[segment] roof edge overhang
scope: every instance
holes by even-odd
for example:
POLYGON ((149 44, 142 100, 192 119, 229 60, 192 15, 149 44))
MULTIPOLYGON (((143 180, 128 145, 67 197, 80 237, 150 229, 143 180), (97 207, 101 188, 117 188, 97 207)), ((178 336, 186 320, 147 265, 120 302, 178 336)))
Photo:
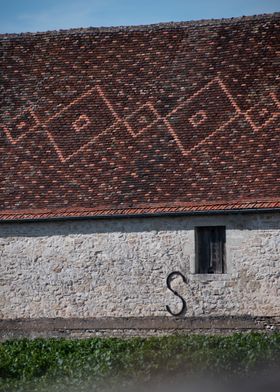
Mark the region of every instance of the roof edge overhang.
POLYGON ((118 206, 114 207, 110 206, 88 208, 78 207, 71 207, 47 209, 11 210, 0 210, 0 222, 14 222, 39 221, 84 219, 125 218, 138 218, 145 217, 168 216, 226 214, 263 213, 268 212, 280 212, 280 198, 276 199, 247 200, 237 201, 218 202, 183 203, 179 202, 155 204, 155 203, 130 206, 118 206))

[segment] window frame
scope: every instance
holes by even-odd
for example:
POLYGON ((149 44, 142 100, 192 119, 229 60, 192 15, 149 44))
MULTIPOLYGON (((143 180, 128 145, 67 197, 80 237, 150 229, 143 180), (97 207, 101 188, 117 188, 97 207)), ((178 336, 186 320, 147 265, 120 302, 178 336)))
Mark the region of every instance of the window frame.
POLYGON ((198 275, 222 275, 227 273, 226 254, 226 225, 202 225, 200 226, 195 226, 195 264, 194 273, 198 275), (208 252, 212 253, 208 255, 208 259, 206 263, 201 261, 202 248, 203 236, 209 230, 207 241, 208 252), (213 268, 213 259, 219 257, 219 263, 215 262, 216 267, 211 273, 208 269, 213 268), (217 239, 217 233, 219 233, 218 238, 218 242, 213 239, 216 236, 217 239), (207 264, 208 272, 205 272, 205 267, 207 264), (217 232, 213 235, 214 228, 217 232), (213 246, 215 242, 219 245, 213 246), (218 252, 219 256, 217 256, 217 248, 219 253, 218 252))

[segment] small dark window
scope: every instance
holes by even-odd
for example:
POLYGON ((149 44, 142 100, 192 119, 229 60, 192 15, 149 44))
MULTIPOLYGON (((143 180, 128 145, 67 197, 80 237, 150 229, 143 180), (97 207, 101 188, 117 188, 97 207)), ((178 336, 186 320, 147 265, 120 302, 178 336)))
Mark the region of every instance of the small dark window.
POLYGON ((211 226, 209 227, 196 227, 195 232, 196 256, 196 273, 202 274, 225 273, 225 243, 226 239, 225 232, 225 226, 211 226))

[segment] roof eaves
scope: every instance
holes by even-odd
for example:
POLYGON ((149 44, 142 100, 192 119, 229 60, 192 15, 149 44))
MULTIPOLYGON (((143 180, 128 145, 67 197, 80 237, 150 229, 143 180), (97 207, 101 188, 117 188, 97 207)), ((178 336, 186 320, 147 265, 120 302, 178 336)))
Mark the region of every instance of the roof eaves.
POLYGON ((97 218, 121 218, 144 217, 162 216, 171 215, 175 216, 178 215, 217 214, 269 212, 280 212, 280 200, 276 201, 271 201, 234 202, 231 203, 205 204, 190 205, 189 203, 182 204, 181 206, 159 205, 142 206, 126 208, 71 208, 47 210, 8 210, 0 212, 0 222, 23 221, 54 220, 97 218))

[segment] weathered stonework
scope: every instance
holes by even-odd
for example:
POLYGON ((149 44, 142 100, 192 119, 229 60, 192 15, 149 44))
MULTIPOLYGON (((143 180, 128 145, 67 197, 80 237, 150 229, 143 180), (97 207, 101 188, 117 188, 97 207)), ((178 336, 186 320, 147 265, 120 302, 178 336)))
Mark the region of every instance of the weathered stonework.
POLYGON ((187 305, 185 317, 214 316, 264 316, 275 317, 280 315, 280 226, 279 213, 272 214, 255 214, 143 218, 40 222, 28 223, 4 223, 0 225, 0 277, 1 281, 0 314, 2 320, 9 319, 71 318, 134 317, 168 316, 165 306, 168 305, 176 312, 182 304, 166 287, 166 278, 169 273, 176 270, 180 271, 187 277, 187 285, 178 278, 172 282, 174 288, 185 298, 187 305), (226 225, 226 257, 227 273, 219 275, 198 275, 194 273, 194 227, 202 225, 226 225))

